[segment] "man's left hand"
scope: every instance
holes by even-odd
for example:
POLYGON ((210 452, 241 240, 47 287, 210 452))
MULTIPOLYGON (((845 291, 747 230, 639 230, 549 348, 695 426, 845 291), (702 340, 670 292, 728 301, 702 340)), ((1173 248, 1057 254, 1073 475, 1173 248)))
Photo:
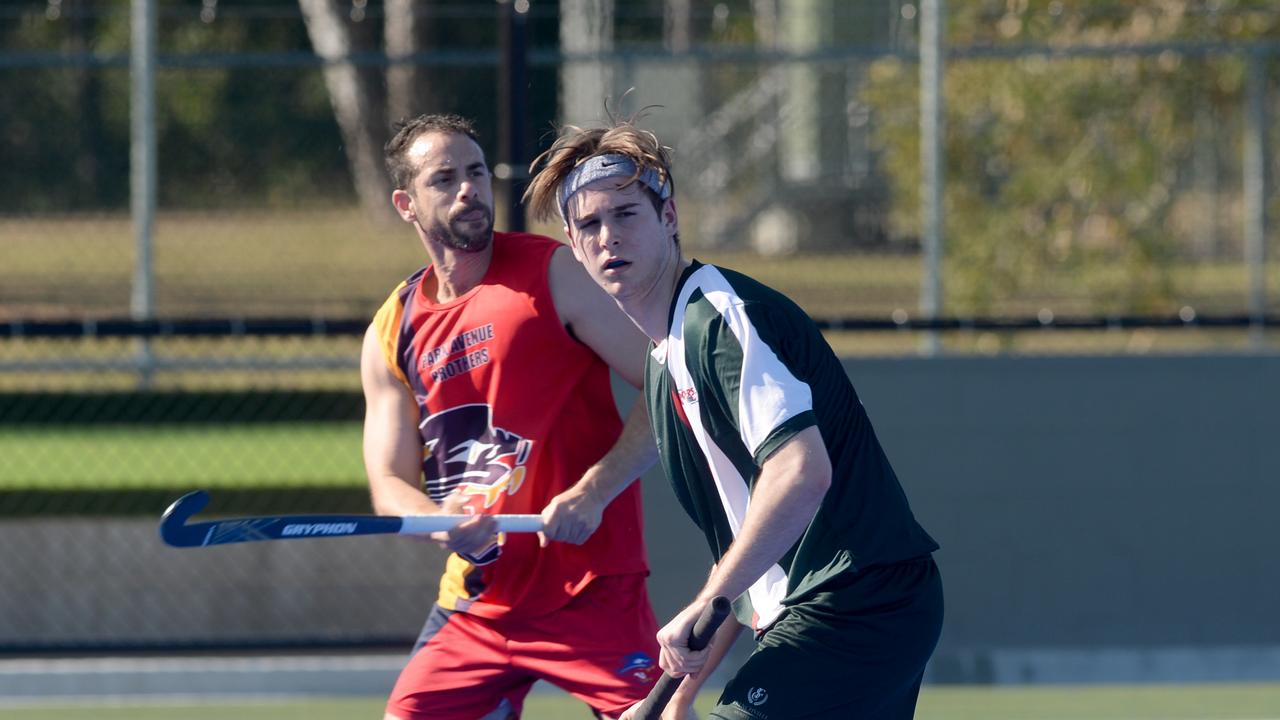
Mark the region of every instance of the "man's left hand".
POLYGON ((694 626, 709 601, 696 601, 679 613, 658 632, 657 639, 660 646, 659 666, 667 673, 676 677, 697 673, 707 661, 710 644, 702 650, 694 651, 689 648, 689 637, 694 626))
POLYGON ((538 533, 540 545, 544 547, 551 541, 565 542, 579 545, 586 542, 599 526, 602 520, 604 505, 596 500, 591 494, 575 487, 555 496, 541 513, 544 529, 538 533))

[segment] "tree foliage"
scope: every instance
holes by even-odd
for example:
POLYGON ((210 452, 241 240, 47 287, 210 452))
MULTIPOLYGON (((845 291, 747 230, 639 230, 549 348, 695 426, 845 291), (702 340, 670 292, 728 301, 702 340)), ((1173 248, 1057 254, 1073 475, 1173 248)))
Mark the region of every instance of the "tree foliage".
MULTIPOLYGON (((222 66, 189 62, 157 72, 157 128, 159 148, 159 198, 162 206, 191 208, 281 202, 292 204, 314 202, 316 193, 331 198, 351 192, 333 116, 319 71, 313 68, 222 66)), ((8 166, 0 176, 0 212, 37 212, 120 208, 127 204, 130 125, 130 88, 128 68, 114 64, 48 68, 16 67, 0 69, 0 152, 8 166), (96 178, 87 176, 84 167, 97 168, 96 178)), ((62 3, 68 14, 50 18, 45 3, 31 4, 0 27, 0 39, 7 51, 62 52, 74 57, 126 58, 130 47, 129 0, 104 0, 100 2, 62 3), (77 19, 89 18, 90 34, 82 47, 75 46, 77 19)), ((297 20, 272 17, 203 21, 200 2, 160 1, 159 53, 176 59, 211 58, 230 52, 292 52, 308 46, 304 27, 297 20)), ((217 7, 232 11, 238 3, 221 0, 217 7)))
MULTIPOLYGON (((1212 3, 1170 0, 1135 3, 1077 3, 1031 0, 948 3, 945 43, 952 48, 1037 46, 1063 49, 1064 53, 950 58, 945 75, 945 235, 947 303, 949 311, 984 313, 1017 297, 1032 302, 1038 291, 1063 278, 1088 287, 1088 306, 1071 309, 1080 312, 1176 312, 1177 296, 1170 259, 1211 235, 1222 249, 1231 250, 1239 226, 1213 219, 1213 204, 1237 208, 1239 193, 1240 120, 1247 66, 1244 41, 1280 37, 1280 7, 1272 4, 1224 0, 1212 3), (1099 46, 1135 48, 1132 52, 1067 57, 1067 50, 1099 46), (1194 42, 1235 42, 1235 48, 1190 49, 1194 42), (1168 49, 1157 54, 1137 51, 1158 43, 1168 49)), ((877 111, 877 141, 895 198, 890 219, 898 237, 919 234, 918 86, 916 65, 884 59, 871 68, 868 98, 877 111)))
MULTIPOLYGON (((297 0, 158 0, 158 51, 165 60, 157 74, 157 119, 160 204, 168 208, 351 204, 356 200, 344 144, 320 67, 316 63, 297 0)), ((56 5, 40 0, 18 0, 0 10, 0 213, 39 213, 127 208, 129 188, 130 88, 127 60, 130 44, 130 0, 62 0, 56 5)), ((414 112, 457 112, 474 116, 486 142, 496 143, 497 73, 491 65, 475 60, 425 66, 414 112)), ((495 4, 461 4, 455 0, 416 0, 412 6, 423 22, 418 38, 421 51, 493 51, 497 35, 495 4)), ((352 49, 377 103, 385 101, 384 65, 376 61, 383 48, 382 1, 335 3, 348 19, 352 49)), ((556 99, 553 92, 532 96, 532 116, 541 128, 549 127, 556 99)), ((555 89, 555 71, 536 70, 535 83, 555 89)), ((554 37, 555 21, 534 23, 534 32, 554 37)))

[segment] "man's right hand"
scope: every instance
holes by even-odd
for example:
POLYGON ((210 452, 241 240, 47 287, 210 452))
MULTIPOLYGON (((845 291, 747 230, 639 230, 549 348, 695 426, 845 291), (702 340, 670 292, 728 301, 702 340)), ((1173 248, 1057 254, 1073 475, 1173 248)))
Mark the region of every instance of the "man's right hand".
POLYGON ((545 529, 538 533, 540 547, 546 547, 551 540, 581 545, 586 542, 598 528, 602 522, 605 506, 581 482, 553 498, 541 514, 545 529))
POLYGON ((473 514, 473 516, 450 530, 433 533, 430 537, 443 547, 453 552, 465 555, 479 555, 497 543, 497 523, 491 516, 483 514, 474 514, 474 510, 467 507, 465 499, 456 492, 446 498, 441 505, 441 513, 450 515, 473 514))

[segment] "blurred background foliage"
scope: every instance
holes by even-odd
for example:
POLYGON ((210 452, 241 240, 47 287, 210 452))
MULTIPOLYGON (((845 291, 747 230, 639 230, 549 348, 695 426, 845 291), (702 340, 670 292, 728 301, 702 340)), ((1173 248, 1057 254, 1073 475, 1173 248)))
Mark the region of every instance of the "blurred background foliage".
MULTIPOLYGON (((1204 263, 1240 258, 1240 133, 1252 42, 1280 40, 1280 3, 1238 2, 1079 3, 1027 1, 949 3, 946 44, 972 51, 948 64, 946 79, 946 244, 950 307, 961 313, 988 314, 1009 299, 1044 286, 1059 271, 1077 282, 1079 308, 1097 313, 1167 313, 1179 310, 1176 276, 1181 259, 1204 263), (1035 44, 1045 50, 1024 56, 1001 56, 999 50, 1035 44), (1110 48, 1110 52, 1086 53, 1089 48, 1110 48)), ((872 65, 867 95, 872 106, 884 111, 875 127, 880 163, 896 198, 888 217, 898 238, 919 234, 918 84, 914 65, 889 57, 872 65)), ((1238 297, 1209 299, 1209 308, 1238 303, 1238 297)), ((1274 78, 1274 56, 1259 57, 1274 78)), ((1274 79, 1265 90, 1274 98, 1274 79)))
MULTIPOLYGON (((1280 4, 1263 0, 977 0, 946 3, 944 310, 954 315, 1239 313, 1246 304, 1248 277, 1243 255, 1243 127, 1252 71, 1259 71, 1264 108, 1276 118, 1280 4)), ((548 144, 555 122, 591 122, 592 118, 565 115, 564 17, 588 9, 608 15, 601 52, 616 97, 632 82, 638 90, 619 110, 657 103, 648 120, 676 149, 684 240, 704 258, 769 256, 757 269, 822 315, 914 313, 919 288, 920 210, 918 4, 909 1, 777 0, 533 0, 528 27, 531 55, 527 140, 531 155, 548 144), (817 164, 816 176, 795 180, 795 165, 817 164), (717 209, 733 221, 707 231, 717 209), (813 261, 831 277, 803 276, 813 261)), ((293 0, 157 0, 160 11, 157 111, 161 215, 156 243, 160 313, 366 313, 383 289, 419 260, 416 247, 384 222, 359 217, 353 162, 300 6, 293 0), (362 271, 323 287, 308 283, 337 265, 362 271), (259 281, 214 282, 220 274, 259 281)), ((0 316, 80 315, 122 306, 130 283, 129 171, 129 0, 12 0, 0 8, 0 229, 11 256, 0 270, 0 316)), ((406 64, 388 61, 392 3, 381 0, 327 0, 350 34, 350 54, 368 91, 366 130, 380 144, 398 110, 393 73, 416 68, 411 109, 455 111, 475 118, 492 162, 500 124, 496 4, 425 0, 412 4, 414 54, 406 64)), ((1272 288, 1280 278, 1274 250, 1267 266, 1272 288)), ((1271 178, 1278 176, 1273 152, 1266 159, 1271 178)), ((1266 140, 1280 148, 1272 122, 1266 140)))

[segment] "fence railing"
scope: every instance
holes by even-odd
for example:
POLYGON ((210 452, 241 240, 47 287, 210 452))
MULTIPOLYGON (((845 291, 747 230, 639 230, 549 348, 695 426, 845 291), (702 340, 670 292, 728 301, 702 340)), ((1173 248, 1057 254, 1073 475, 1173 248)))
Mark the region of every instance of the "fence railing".
MULTIPOLYGON (((1108 318, 1168 318, 1148 327, 1213 327, 1206 318, 1248 315, 1249 348, 1268 351, 1268 317, 1280 310, 1273 224, 1276 131, 1271 122, 1279 40, 1268 37, 1083 42, 1000 42, 941 45, 942 113, 954 116, 927 138, 918 130, 927 104, 917 90, 921 42, 910 22, 926 6, 893 6, 894 30, 864 42, 691 43, 672 49, 635 39, 597 52, 567 52, 544 42, 529 49, 531 126, 546 118, 590 124, 592 118, 562 117, 563 68, 597 67, 615 96, 634 86, 625 108, 662 105, 647 118, 674 147, 683 236, 689 254, 716 261, 722 252, 764 255, 759 268, 779 270, 778 286, 819 317, 865 319, 828 326, 870 332, 900 313, 909 319, 893 328, 924 334, 953 327, 984 332, 1067 326, 1042 318, 1071 315, 1103 328, 1132 327, 1108 318), (936 142, 950 159, 945 190, 922 178, 917 155, 936 142), (1153 158, 1127 151, 1164 123, 1176 128, 1178 139, 1153 158), (935 194, 944 204, 941 248, 932 249, 922 205, 935 194), (1040 116, 1022 94, 1067 96, 1040 116), (1040 128, 1066 112, 1073 131, 1040 128), (787 260, 809 256, 804 277, 787 260), (824 261, 834 253, 857 258, 845 265, 824 261), (814 277, 823 264, 840 278, 814 277), (985 94, 1002 81, 1006 96, 985 94), (1039 162, 1033 178, 1019 170, 1039 162), (1113 168, 1089 176, 1087 166, 1113 168)), ((51 318, 110 318, 129 311, 137 318, 267 316, 368 317, 382 292, 423 260, 412 235, 372 223, 297 218, 354 197, 321 73, 336 63, 374 73, 407 66, 425 70, 443 88, 491 86, 506 58, 500 48, 445 48, 407 54, 360 50, 322 56, 307 49, 297 7, 216 7, 158 8, 162 39, 145 60, 156 76, 158 183, 152 182, 161 210, 152 228, 144 210, 99 222, 48 202, 60 189, 29 193, 0 220, 9 262, 0 263, 0 318, 20 328, 51 318), (221 50, 216 33, 261 19, 292 28, 294 41, 274 40, 277 51, 221 50), (305 126, 310 145, 288 149, 293 133, 250 123, 259 110, 265 123, 305 126), (290 117, 271 119, 256 98, 292 98, 290 117), (174 209, 198 194, 207 216, 176 221, 174 209), (244 198, 266 197, 267 218, 245 223, 244 198), (217 113, 218 103, 252 104, 256 111, 217 113), (236 154, 247 145, 261 148, 260 159, 236 154)), ((131 57, 118 37, 102 49, 74 42, 0 50, 0 90, 34 101, 14 108, 12 138, 68 136, 57 148, 82 147, 43 161, 16 144, 8 160, 29 189, 59 174, 36 170, 66 166, 89 198, 96 191, 122 210, 129 152, 127 120, 140 111, 124 107, 131 57), (59 87, 47 100, 35 90, 59 87)), ((3 352, 0 367, 13 372, 154 369, 195 371, 217 361, 156 353, 149 343, 167 332, 138 332, 131 351, 78 359, 73 351, 22 358, 3 352)), ((237 352, 220 367, 296 369, 350 368, 344 357, 248 358, 237 352)), ((462 5, 434 9, 440 21, 494 19, 495 11, 462 5)), ((78 14, 113 23, 125 11, 76 6, 63 15, 51 4, 48 22, 78 14)), ((381 8, 353 8, 352 27, 380 16, 381 8)), ((531 19, 548 24, 555 13, 535 2, 531 19)), ((11 8, 0 13, 0 23, 31 14, 11 8)), ((504 110, 493 97, 470 110, 504 110)), ((727 27, 719 9, 703 18, 727 27)))

